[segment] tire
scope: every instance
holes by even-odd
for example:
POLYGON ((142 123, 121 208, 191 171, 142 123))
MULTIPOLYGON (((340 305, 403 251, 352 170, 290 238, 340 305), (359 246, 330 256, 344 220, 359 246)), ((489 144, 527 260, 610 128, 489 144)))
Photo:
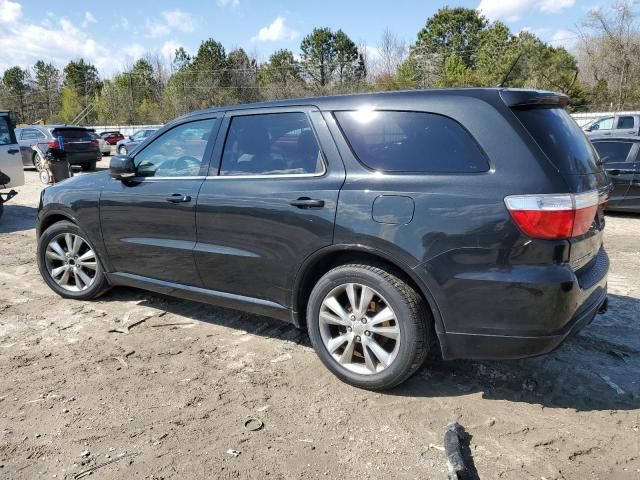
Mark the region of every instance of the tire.
POLYGON ((43 160, 41 156, 38 152, 34 152, 32 159, 33 166, 35 167, 38 172, 42 170, 43 166, 42 167, 43 160))
POLYGON ((81 167, 82 171, 95 171, 96 169, 96 161, 91 162, 87 163, 81 165, 81 167))
POLYGON ((128 152, 126 147, 125 146, 122 146, 118 147, 118 154, 123 155, 127 155, 128 152))
MULTIPOLYGON (((97 252, 84 233, 76 224, 68 221, 61 221, 52 225, 44 231, 38 240, 37 247, 37 263, 42 277, 46 284, 61 297, 80 300, 90 300, 96 298, 108 290, 109 288, 103 268, 97 252), (69 273, 70 283, 74 283, 77 289, 63 287, 54 279, 50 270, 59 266, 62 262, 55 260, 50 260, 47 255, 48 247, 53 240, 61 242, 59 246, 66 247, 65 234, 70 234, 81 238, 86 247, 79 250, 80 257, 90 249, 94 254, 95 262, 95 273, 92 282, 87 282, 87 287, 79 289, 76 279, 80 276, 73 272, 69 273)), ((84 267, 85 276, 90 269, 84 267)), ((54 249, 49 249, 50 252, 55 253, 54 249)))
POLYGON ((2 203, 0 203, 0 219, 3 215, 4 211, 4 204, 2 203))
MULTIPOLYGON (((426 359, 432 336, 431 315, 421 295, 400 277, 384 268, 370 264, 349 264, 333 268, 317 282, 309 298, 306 315, 308 331, 313 346, 324 365, 341 380, 356 387, 373 390, 381 390, 393 388, 406 380, 421 367, 426 359), (326 299, 340 299, 344 300, 351 299, 346 289, 349 284, 356 285, 353 297, 361 299, 366 287, 375 294, 362 310, 366 311, 360 325, 353 315, 346 315, 351 326, 337 325, 321 320, 320 314, 334 314, 332 310, 327 309, 326 299), (344 346, 330 354, 328 338, 337 339, 344 336, 357 335, 351 363, 340 362, 334 355, 343 356, 350 344, 344 341, 344 346), (385 356, 391 358, 387 366, 375 362, 379 357, 372 355, 381 345, 385 347, 385 356), (383 323, 379 321, 384 315, 376 317, 386 305, 394 315, 393 319, 383 323), (386 337, 392 331, 398 340, 390 340, 386 337), (382 331, 380 326, 387 332, 384 336, 374 333, 382 331), (364 345, 374 346, 372 340, 379 345, 374 349, 364 345), (363 328, 372 330, 362 332, 363 328), (371 363, 365 362, 374 359, 371 363)), ((346 307, 343 312, 360 315, 360 311, 346 307)))

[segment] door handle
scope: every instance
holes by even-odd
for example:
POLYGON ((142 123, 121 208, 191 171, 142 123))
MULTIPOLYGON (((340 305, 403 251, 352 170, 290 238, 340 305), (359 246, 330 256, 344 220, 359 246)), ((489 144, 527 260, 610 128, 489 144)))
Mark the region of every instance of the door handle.
POLYGON ((613 169, 611 170, 607 170, 608 175, 617 176, 622 172, 618 169, 613 169))
POLYGON ((177 193, 167 197, 166 198, 167 201, 173 203, 187 203, 191 201, 191 197, 187 195, 183 195, 177 193))
POLYGON ((307 197, 301 197, 297 199, 290 202, 290 205, 303 209, 314 208, 322 208, 325 204, 324 200, 314 199, 307 197))
POLYGON ((14 154, 19 153, 20 150, 18 149, 12 148, 14 149, 8 149, 7 152, 9 154, 14 154))

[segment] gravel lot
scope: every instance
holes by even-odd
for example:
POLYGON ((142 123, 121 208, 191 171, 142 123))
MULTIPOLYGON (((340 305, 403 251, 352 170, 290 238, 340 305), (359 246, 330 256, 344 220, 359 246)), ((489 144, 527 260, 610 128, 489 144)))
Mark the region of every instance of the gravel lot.
POLYGON ((418 375, 393 392, 379 394, 355 389, 338 381, 319 363, 304 333, 273 320, 129 289, 115 289, 95 302, 61 300, 44 285, 36 267, 34 223, 40 185, 34 172, 26 172, 27 184, 5 209, 0 231, 0 479, 82 478, 81 472, 96 466, 92 478, 357 478, 446 478, 446 461, 441 448, 444 425, 455 420, 466 428, 473 462, 480 478, 534 479, 638 479, 640 471, 640 216, 607 215, 606 245, 612 261, 610 276, 610 309, 556 352, 540 358, 508 362, 442 361, 434 357, 418 375), (264 426, 255 432, 243 428, 247 418, 259 419, 264 426))

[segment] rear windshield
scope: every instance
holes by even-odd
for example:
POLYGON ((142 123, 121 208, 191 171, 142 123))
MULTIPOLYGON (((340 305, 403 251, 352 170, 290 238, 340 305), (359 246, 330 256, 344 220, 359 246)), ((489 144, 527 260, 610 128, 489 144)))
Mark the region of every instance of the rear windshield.
POLYGON ((598 155, 581 129, 563 108, 535 107, 531 108, 514 109, 515 114, 553 164, 563 173, 576 174, 589 174, 602 169, 598 166, 598 155))
POLYGON ((355 154, 361 162, 371 169, 388 172, 441 173, 472 173, 488 171, 489 167, 486 157, 470 134, 459 124, 452 119, 441 115, 421 112, 379 111, 360 110, 335 112, 336 118, 355 154))
POLYGON ((51 131, 53 137, 62 136, 65 140, 82 141, 88 141, 92 140, 91 132, 85 129, 71 128, 56 128, 51 131))

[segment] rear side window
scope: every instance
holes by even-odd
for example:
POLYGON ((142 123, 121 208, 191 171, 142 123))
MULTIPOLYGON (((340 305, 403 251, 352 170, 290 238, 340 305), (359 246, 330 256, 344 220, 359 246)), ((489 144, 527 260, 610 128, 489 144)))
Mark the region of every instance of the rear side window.
POLYGON ((85 129, 71 128, 57 128, 52 130, 52 136, 55 138, 61 135, 65 140, 74 141, 92 141, 91 132, 85 129))
POLYGON ((594 146, 599 155, 602 162, 605 163, 613 163, 626 162, 628 156, 633 144, 629 142, 617 142, 604 141, 600 142, 594 142, 594 146))
POLYGON ((634 117, 632 116, 621 116, 623 117, 619 117, 617 128, 620 129, 633 129, 634 127, 634 117))
POLYGON ((534 107, 530 108, 514 109, 515 114, 542 150, 560 172, 572 174, 587 174, 601 169, 597 165, 597 155, 591 143, 577 124, 563 108, 534 107))
POLYGON ((457 122, 447 117, 435 114, 420 112, 379 111, 361 110, 335 112, 335 116, 352 149, 359 160, 368 167, 375 170, 394 173, 410 172, 417 173, 471 173, 488 171, 489 167, 486 157, 469 133, 457 122))
POLYGON ((238 175, 294 175, 323 173, 324 164, 320 149, 306 114, 302 112, 286 113, 262 114, 233 117, 226 138, 222 160, 221 175, 229 176, 238 175))

